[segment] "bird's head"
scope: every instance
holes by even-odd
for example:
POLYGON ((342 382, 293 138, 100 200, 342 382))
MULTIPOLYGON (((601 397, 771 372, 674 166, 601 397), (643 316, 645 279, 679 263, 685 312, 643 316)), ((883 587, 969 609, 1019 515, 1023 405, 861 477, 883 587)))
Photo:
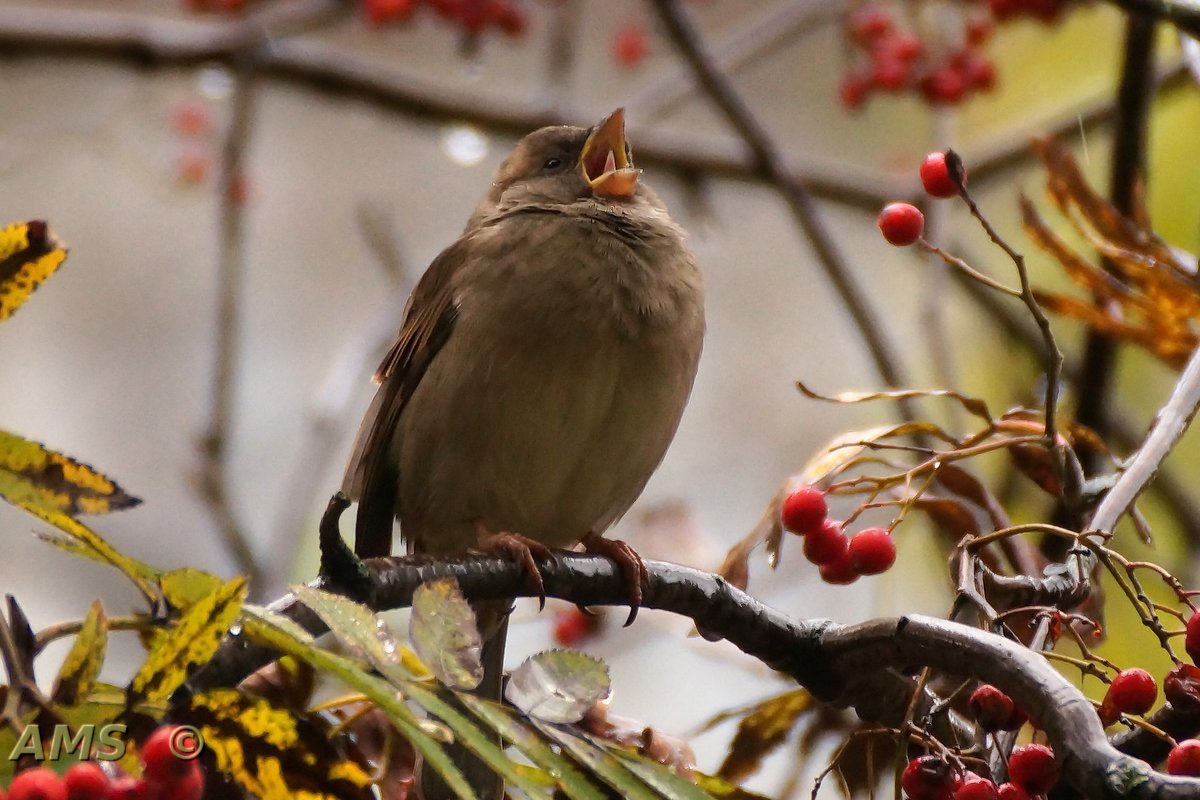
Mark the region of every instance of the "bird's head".
POLYGON ((553 126, 540 129, 524 137, 500 166, 486 202, 494 206, 504 206, 524 201, 566 203, 594 197, 612 200, 627 200, 637 195, 640 170, 633 166, 631 151, 624 135, 624 109, 617 109, 591 129, 568 126, 553 126))

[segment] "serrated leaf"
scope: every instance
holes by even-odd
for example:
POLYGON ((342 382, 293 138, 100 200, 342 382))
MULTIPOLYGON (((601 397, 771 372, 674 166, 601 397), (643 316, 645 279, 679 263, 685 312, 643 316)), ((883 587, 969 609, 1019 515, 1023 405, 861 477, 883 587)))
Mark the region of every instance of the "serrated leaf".
POLYGON ((189 567, 169 571, 160 577, 159 583, 164 597, 172 608, 182 611, 216 591, 223 583, 222 578, 207 572, 189 567))
POLYGON ((571 800, 605 800, 606 795, 591 783, 586 775, 578 770, 571 760, 567 759, 547 744, 543 737, 523 723, 510 708, 477 697, 463 692, 457 698, 478 717, 483 720, 521 753, 555 779, 558 788, 571 800))
POLYGON ((207 662, 214 654, 241 610, 247 589, 245 579, 238 576, 191 606, 162 638, 158 640, 130 684, 129 694, 131 702, 165 700, 186 680, 191 669, 207 662))
POLYGON ((476 616, 453 579, 441 579, 422 584, 414 591, 410 621, 410 638, 419 657, 445 685, 458 689, 474 689, 484 677, 481 660, 482 640, 476 625, 476 616))
POLYGON ((737 783, 757 771, 763 758, 783 743, 802 715, 814 707, 811 694, 803 688, 798 688, 767 699, 753 707, 741 721, 724 760, 717 773, 718 777, 737 783))
POLYGON ((5 320, 14 313, 45 280, 56 271, 66 257, 67 249, 54 235, 44 221, 36 220, 12 224, 0 230, 0 321, 5 320))
POLYGON ((332 633, 357 656, 364 659, 381 671, 400 665, 399 646, 389 626, 367 607, 343 596, 301 584, 295 584, 289 588, 300 601, 311 609, 326 623, 332 633))
POLYGON ((570 723, 579 721, 594 704, 608 696, 611 690, 611 680, 606 665, 600 660, 582 653, 557 650, 540 653, 528 659, 511 675, 505 690, 505 698, 524 713, 543 721, 555 723, 570 723))
POLYGON ((217 770, 229 776, 246 791, 263 800, 343 800, 364 800, 370 797, 371 776, 358 764, 341 754, 313 722, 272 705, 264 699, 230 689, 218 689, 196 695, 172 715, 172 720, 193 725, 200 730, 204 748, 213 754, 217 770))
POLYGON ((51 699, 55 705, 72 706, 77 704, 92 691, 105 658, 107 641, 107 620, 99 600, 93 602, 68 653, 61 666, 51 692, 51 699))
POLYGON ((431 767, 439 773, 450 787, 466 800, 475 800, 476 796, 468 783, 446 752, 422 726, 405 703, 402 695, 386 680, 367 673, 356 661, 298 641, 286 631, 273 625, 270 620, 256 615, 251 608, 243 614, 243 636, 305 661, 315 669, 339 680, 377 705, 431 767))
POLYGON ((544 735, 568 752, 585 767, 616 791, 617 795, 628 800, 661 800, 661 795, 634 774, 617 758, 603 749, 571 732, 550 724, 536 720, 532 722, 544 735))
POLYGON ((40 509, 69 515, 107 513, 136 506, 141 500, 128 494, 113 481, 90 466, 18 435, 0 429, 0 495, 10 503, 26 510, 40 509))
POLYGON ((157 577, 159 573, 143 564, 120 553, 105 540, 81 522, 63 513, 37 508, 29 508, 30 512, 69 536, 93 553, 96 559, 115 567, 129 578, 144 596, 152 601, 157 598, 157 591, 152 583, 157 577))

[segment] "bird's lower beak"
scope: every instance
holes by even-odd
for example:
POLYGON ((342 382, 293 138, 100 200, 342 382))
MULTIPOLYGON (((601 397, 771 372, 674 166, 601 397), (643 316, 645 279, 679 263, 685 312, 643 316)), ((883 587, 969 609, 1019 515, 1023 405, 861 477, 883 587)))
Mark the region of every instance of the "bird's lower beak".
POLYGON ((610 198, 629 198, 636 192, 638 177, 642 170, 634 168, 627 152, 624 131, 624 108, 618 108, 600 123, 585 142, 580 159, 580 171, 595 195, 610 198))

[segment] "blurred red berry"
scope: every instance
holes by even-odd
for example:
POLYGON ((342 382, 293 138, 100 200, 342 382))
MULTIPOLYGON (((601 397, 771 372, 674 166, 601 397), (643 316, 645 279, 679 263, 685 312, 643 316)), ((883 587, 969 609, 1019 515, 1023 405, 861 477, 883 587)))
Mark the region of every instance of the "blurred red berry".
POLYGON ((1200 776, 1200 740, 1194 739, 1188 739, 1177 743, 1170 751, 1167 761, 1167 770, 1169 774, 1185 776, 1200 776))
POLYGON ((843 556, 848 551, 848 539, 842 530, 840 522, 828 519, 817 529, 809 532, 804 538, 803 552, 810 562, 817 565, 831 564, 843 556))
POLYGON ((196 185, 203 183, 207 178, 211 169, 211 158, 207 150, 201 148, 189 147, 180 155, 177 165, 179 179, 183 184, 196 185))
POLYGON ((873 56, 878 59, 895 59, 906 63, 911 62, 921 56, 924 50, 924 46, 920 38, 916 34, 904 32, 892 35, 879 40, 872 49, 873 56))
POLYGON ((911 204, 898 202, 889 204, 883 208, 878 217, 877 224, 886 241, 897 246, 906 246, 915 243, 923 233, 924 218, 922 212, 911 204))
POLYGON ((855 570, 861 575, 874 575, 883 573, 894 564, 897 552, 895 543, 888 529, 879 527, 865 528, 849 539, 848 554, 855 570))
POLYGON ((996 784, 991 780, 969 772, 953 792, 953 800, 998 800, 998 792, 996 784))
MULTIPOLYGON (((951 175, 945 152, 934 152, 926 156, 919 169, 919 173, 922 184, 926 193, 937 198, 948 198, 957 196, 958 189, 951 175)), ((963 178, 965 184, 965 170, 963 178)))
POLYGON ((861 44, 869 44, 891 32, 894 26, 894 20, 890 10, 882 6, 874 4, 867 4, 855 9, 849 16, 846 22, 846 30, 851 39, 861 44))
POLYGON ((968 20, 965 25, 964 32, 966 41, 972 45, 980 45, 988 41, 994 32, 994 22, 986 16, 977 16, 968 20))
POLYGON ((525 33, 528 27, 528 18, 524 10, 508 0, 494 0, 491 11, 496 26, 507 35, 511 37, 520 37, 525 33))
POLYGON ((999 800, 1031 800, 1030 795, 1023 789, 1015 783, 1008 782, 1001 784, 998 788, 998 796, 999 800))
POLYGON ((911 760, 904 769, 901 778, 901 787, 910 800, 951 800, 956 784, 954 772, 950 765, 935 756, 925 755, 911 760))
POLYGON ((962 75, 952 67, 948 65, 932 70, 921 82, 922 91, 927 100, 935 104, 953 105, 961 101, 966 95, 967 85, 962 75))
POLYGON ((1009 772, 1010 780, 1018 785, 1031 795, 1045 794, 1058 783, 1060 775, 1060 769, 1054 758, 1053 750, 1046 745, 1036 744, 1028 744, 1014 749, 1009 758, 1009 772))
POLYGON ((66 786, 68 800, 107 800, 111 789, 110 780, 98 764, 90 761, 81 761, 68 769, 64 775, 64 781, 66 786))
POLYGON ((644 28, 637 24, 627 24, 618 30, 614 36, 612 44, 612 52, 617 63, 622 67, 633 68, 639 66, 649 53, 649 43, 648 36, 644 28))
POLYGON ((873 84, 879 88, 891 92, 897 92, 905 88, 909 82, 911 70, 907 63, 898 59, 887 58, 878 60, 874 63, 871 78, 873 84))
POLYGON ((1007 725, 1013 714, 1015 706, 1011 698, 995 686, 984 684, 975 689, 969 699, 968 704, 974 718, 983 730, 990 732, 994 732, 1007 729, 1007 725))
POLYGON ((67 788, 63 780, 53 771, 46 767, 35 767, 18 773, 13 779, 9 787, 9 800, 67 800, 67 788))
POLYGON ((208 107, 203 101, 196 99, 189 99, 176 104, 171 113, 171 123, 174 130, 177 134, 183 137, 193 138, 205 136, 211 131, 212 125, 211 117, 208 107))
POLYGON ((596 614, 589 614, 577 607, 564 608, 554 616, 553 636, 557 644, 564 647, 577 647, 590 638, 601 628, 602 617, 596 614))
POLYGON ((839 87, 839 94, 842 105, 849 110, 855 110, 861 107, 865 101, 871 89, 871 83, 869 78, 862 75, 847 75, 842 80, 839 87))
POLYGON ((855 567, 848 549, 833 561, 819 565, 819 574, 825 582, 834 585, 847 585, 856 581, 862 575, 855 567))
POLYGON ((113 781, 108 800, 160 800, 162 796, 162 790, 149 786, 146 781, 137 779, 130 776, 124 776, 113 781))
POLYGON ((804 485, 789 493, 783 503, 781 511, 781 521, 784 528, 791 532, 802 535, 818 530, 827 518, 828 510, 825 492, 813 486, 804 485))

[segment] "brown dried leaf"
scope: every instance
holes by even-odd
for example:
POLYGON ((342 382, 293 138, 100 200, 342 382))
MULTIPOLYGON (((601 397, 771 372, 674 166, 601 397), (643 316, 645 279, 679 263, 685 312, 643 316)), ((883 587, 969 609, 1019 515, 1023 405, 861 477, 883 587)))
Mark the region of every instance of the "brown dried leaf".
POLYGON ((731 743, 729 750, 716 775, 736 784, 757 771, 763 758, 782 744, 804 714, 814 707, 813 699, 807 690, 798 688, 770 698, 758 704, 743 718, 731 743))
POLYGON ((1048 451, 1040 445, 1024 443, 1012 443, 1007 448, 1016 467, 1037 485, 1053 497, 1060 497, 1063 489, 1062 485, 1058 478, 1053 461, 1048 451))
POLYGON ((814 391, 801 382, 797 382, 798 389, 809 398, 819 400, 844 404, 854 404, 877 400, 897 400, 929 397, 936 398, 949 398, 957 401, 967 412, 979 417, 989 423, 992 419, 985 401, 950 390, 939 389, 929 390, 913 389, 870 392, 843 392, 830 396, 820 394, 814 391))
POLYGON ((981 532, 976 517, 964 502, 950 498, 938 497, 927 492, 910 501, 912 506, 926 513, 942 533, 953 543, 957 543, 966 535, 976 536, 981 532))

